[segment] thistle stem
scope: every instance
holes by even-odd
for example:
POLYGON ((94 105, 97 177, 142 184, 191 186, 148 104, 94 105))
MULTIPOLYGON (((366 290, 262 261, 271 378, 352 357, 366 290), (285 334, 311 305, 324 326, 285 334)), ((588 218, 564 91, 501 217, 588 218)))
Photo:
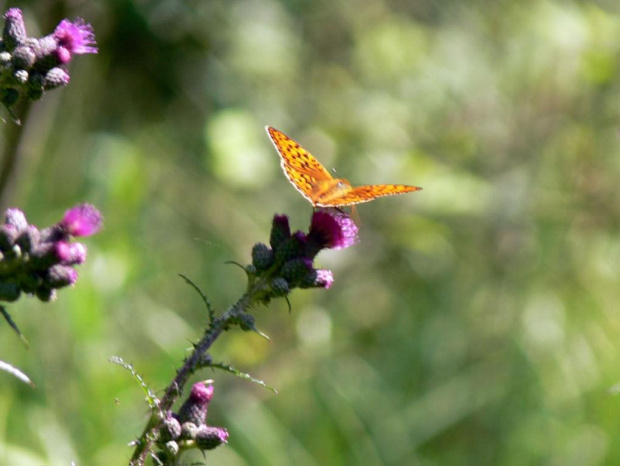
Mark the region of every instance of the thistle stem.
POLYGON ((219 318, 214 319, 202 338, 194 347, 192 354, 187 358, 175 377, 166 389, 160 403, 158 412, 153 412, 147 425, 139 439, 135 441, 136 448, 130 461, 129 466, 144 466, 147 455, 150 451, 157 432, 167 412, 181 394, 189 378, 201 365, 202 358, 222 332, 241 314, 251 305, 258 287, 253 286, 233 305, 219 318))

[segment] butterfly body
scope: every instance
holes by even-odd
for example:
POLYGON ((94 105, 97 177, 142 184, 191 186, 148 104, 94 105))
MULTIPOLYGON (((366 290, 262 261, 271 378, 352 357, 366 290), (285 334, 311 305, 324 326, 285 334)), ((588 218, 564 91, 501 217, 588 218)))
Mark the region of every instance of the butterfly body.
POLYGON ((370 201, 379 197, 406 193, 421 190, 419 187, 404 185, 370 185, 354 187, 345 179, 335 178, 307 151, 298 143, 274 128, 267 126, 266 130, 280 156, 282 169, 291 183, 314 207, 341 207, 370 201))

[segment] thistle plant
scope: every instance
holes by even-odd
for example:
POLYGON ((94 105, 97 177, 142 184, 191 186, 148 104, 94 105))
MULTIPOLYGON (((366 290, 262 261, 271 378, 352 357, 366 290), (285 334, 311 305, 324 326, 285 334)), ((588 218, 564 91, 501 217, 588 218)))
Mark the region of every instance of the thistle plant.
POLYGON ((41 38, 28 37, 21 9, 11 8, 4 15, 5 22, 0 47, 0 101, 9 111, 21 100, 39 100, 45 92, 66 85, 71 81, 68 71, 62 67, 70 62, 75 54, 97 53, 97 50, 92 27, 81 19, 72 22, 66 19, 60 22, 52 34, 41 38))
MULTIPOLYGON (((192 353, 187 357, 160 399, 146 388, 147 398, 151 407, 151 416, 141 436, 133 442, 135 448, 130 465, 143 465, 150 454, 154 458, 155 464, 176 465, 184 451, 195 448, 205 452, 227 442, 229 433, 223 428, 207 426, 206 421, 207 406, 213 396, 213 381, 199 382, 193 385, 189 396, 177 413, 172 412, 172 406, 180 396, 191 375, 204 368, 222 369, 264 385, 264 383, 239 372, 227 364, 213 361, 208 352, 215 341, 226 331, 238 327, 244 331, 253 331, 265 336, 257 330, 254 317, 250 312, 268 304, 273 298, 287 298, 294 289, 320 288, 329 289, 335 278, 330 270, 316 268, 313 261, 322 249, 343 249, 357 243, 358 228, 348 214, 335 209, 324 209, 313 212, 308 232, 297 231, 292 234, 287 215, 274 215, 269 244, 258 243, 252 248, 250 264, 242 267, 247 277, 247 286, 240 299, 218 317, 205 295, 190 281, 185 279, 200 292, 208 311, 209 324, 200 340, 194 344, 192 353)), ((130 366, 115 358, 114 362, 121 363, 131 370, 145 388, 143 383, 130 366)))
MULTIPOLYGON (((102 224, 102 216, 96 208, 88 204, 80 204, 66 211, 61 221, 43 230, 28 222, 25 215, 20 209, 10 208, 6 210, 4 223, 0 227, 0 303, 16 302, 22 296, 33 296, 44 302, 55 301, 59 289, 75 285, 79 276, 75 267, 84 263, 87 256, 87 249, 84 244, 72 241, 73 238, 90 236, 98 232, 102 224)), ((0 313, 19 336, 26 342, 21 332, 4 305, 0 304, 0 313)), ((0 369, 13 374, 25 382, 30 383, 30 379, 18 369, 0 361, 0 369)))

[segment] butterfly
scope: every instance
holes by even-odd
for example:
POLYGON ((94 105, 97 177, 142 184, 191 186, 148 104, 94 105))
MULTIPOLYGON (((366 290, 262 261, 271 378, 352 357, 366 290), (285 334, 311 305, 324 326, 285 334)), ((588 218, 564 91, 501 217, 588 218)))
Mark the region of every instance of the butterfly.
POLYGON ((298 143, 277 129, 266 126, 267 133, 280 155, 282 169, 293 186, 315 207, 339 207, 368 202, 380 197, 407 193, 423 189, 415 186, 389 184, 385 185, 368 185, 353 187, 346 179, 334 178, 325 167, 298 143))

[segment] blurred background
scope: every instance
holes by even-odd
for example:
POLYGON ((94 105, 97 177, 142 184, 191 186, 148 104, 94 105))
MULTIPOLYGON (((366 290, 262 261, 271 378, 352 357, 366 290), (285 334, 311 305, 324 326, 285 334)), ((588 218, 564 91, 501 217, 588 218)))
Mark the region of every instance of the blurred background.
POLYGON ((148 411, 143 394, 128 372, 107 362, 112 354, 125 358, 160 395, 191 346, 201 336, 208 317, 198 295, 177 274, 194 279, 221 312, 241 295, 246 284, 243 272, 225 261, 249 262, 252 244, 267 241, 273 213, 287 213, 295 230, 308 228, 312 208, 285 179, 264 128, 266 123, 285 132, 352 184, 399 183, 423 186, 424 191, 359 205, 361 243, 347 250, 322 252, 315 263, 334 272, 332 289, 294 291, 291 314, 283 300, 255 311, 258 327, 272 337, 270 343, 253 334, 231 331, 218 340, 211 355, 276 387, 279 395, 225 373, 206 371, 192 381, 213 378, 216 384, 208 422, 229 428, 229 444, 207 455, 210 465, 599 465, 620 463, 620 338, 620 134, 620 7, 616 1, 314 1, 5 1, 4 7, 22 7, 30 35, 48 35, 63 18, 83 17, 95 30, 100 54, 77 57, 70 68, 72 83, 35 104, 25 125, 23 149, 7 205, 22 207, 31 222, 42 227, 58 221, 67 208, 87 200, 105 214, 105 230, 85 240, 90 252, 75 289, 64 289, 52 305, 26 298, 8 307, 32 346, 27 351, 4 323, 0 325, 0 358, 24 370, 38 386, 35 390, 0 372, 0 465, 126 464, 132 449, 125 446, 143 431, 148 411))

